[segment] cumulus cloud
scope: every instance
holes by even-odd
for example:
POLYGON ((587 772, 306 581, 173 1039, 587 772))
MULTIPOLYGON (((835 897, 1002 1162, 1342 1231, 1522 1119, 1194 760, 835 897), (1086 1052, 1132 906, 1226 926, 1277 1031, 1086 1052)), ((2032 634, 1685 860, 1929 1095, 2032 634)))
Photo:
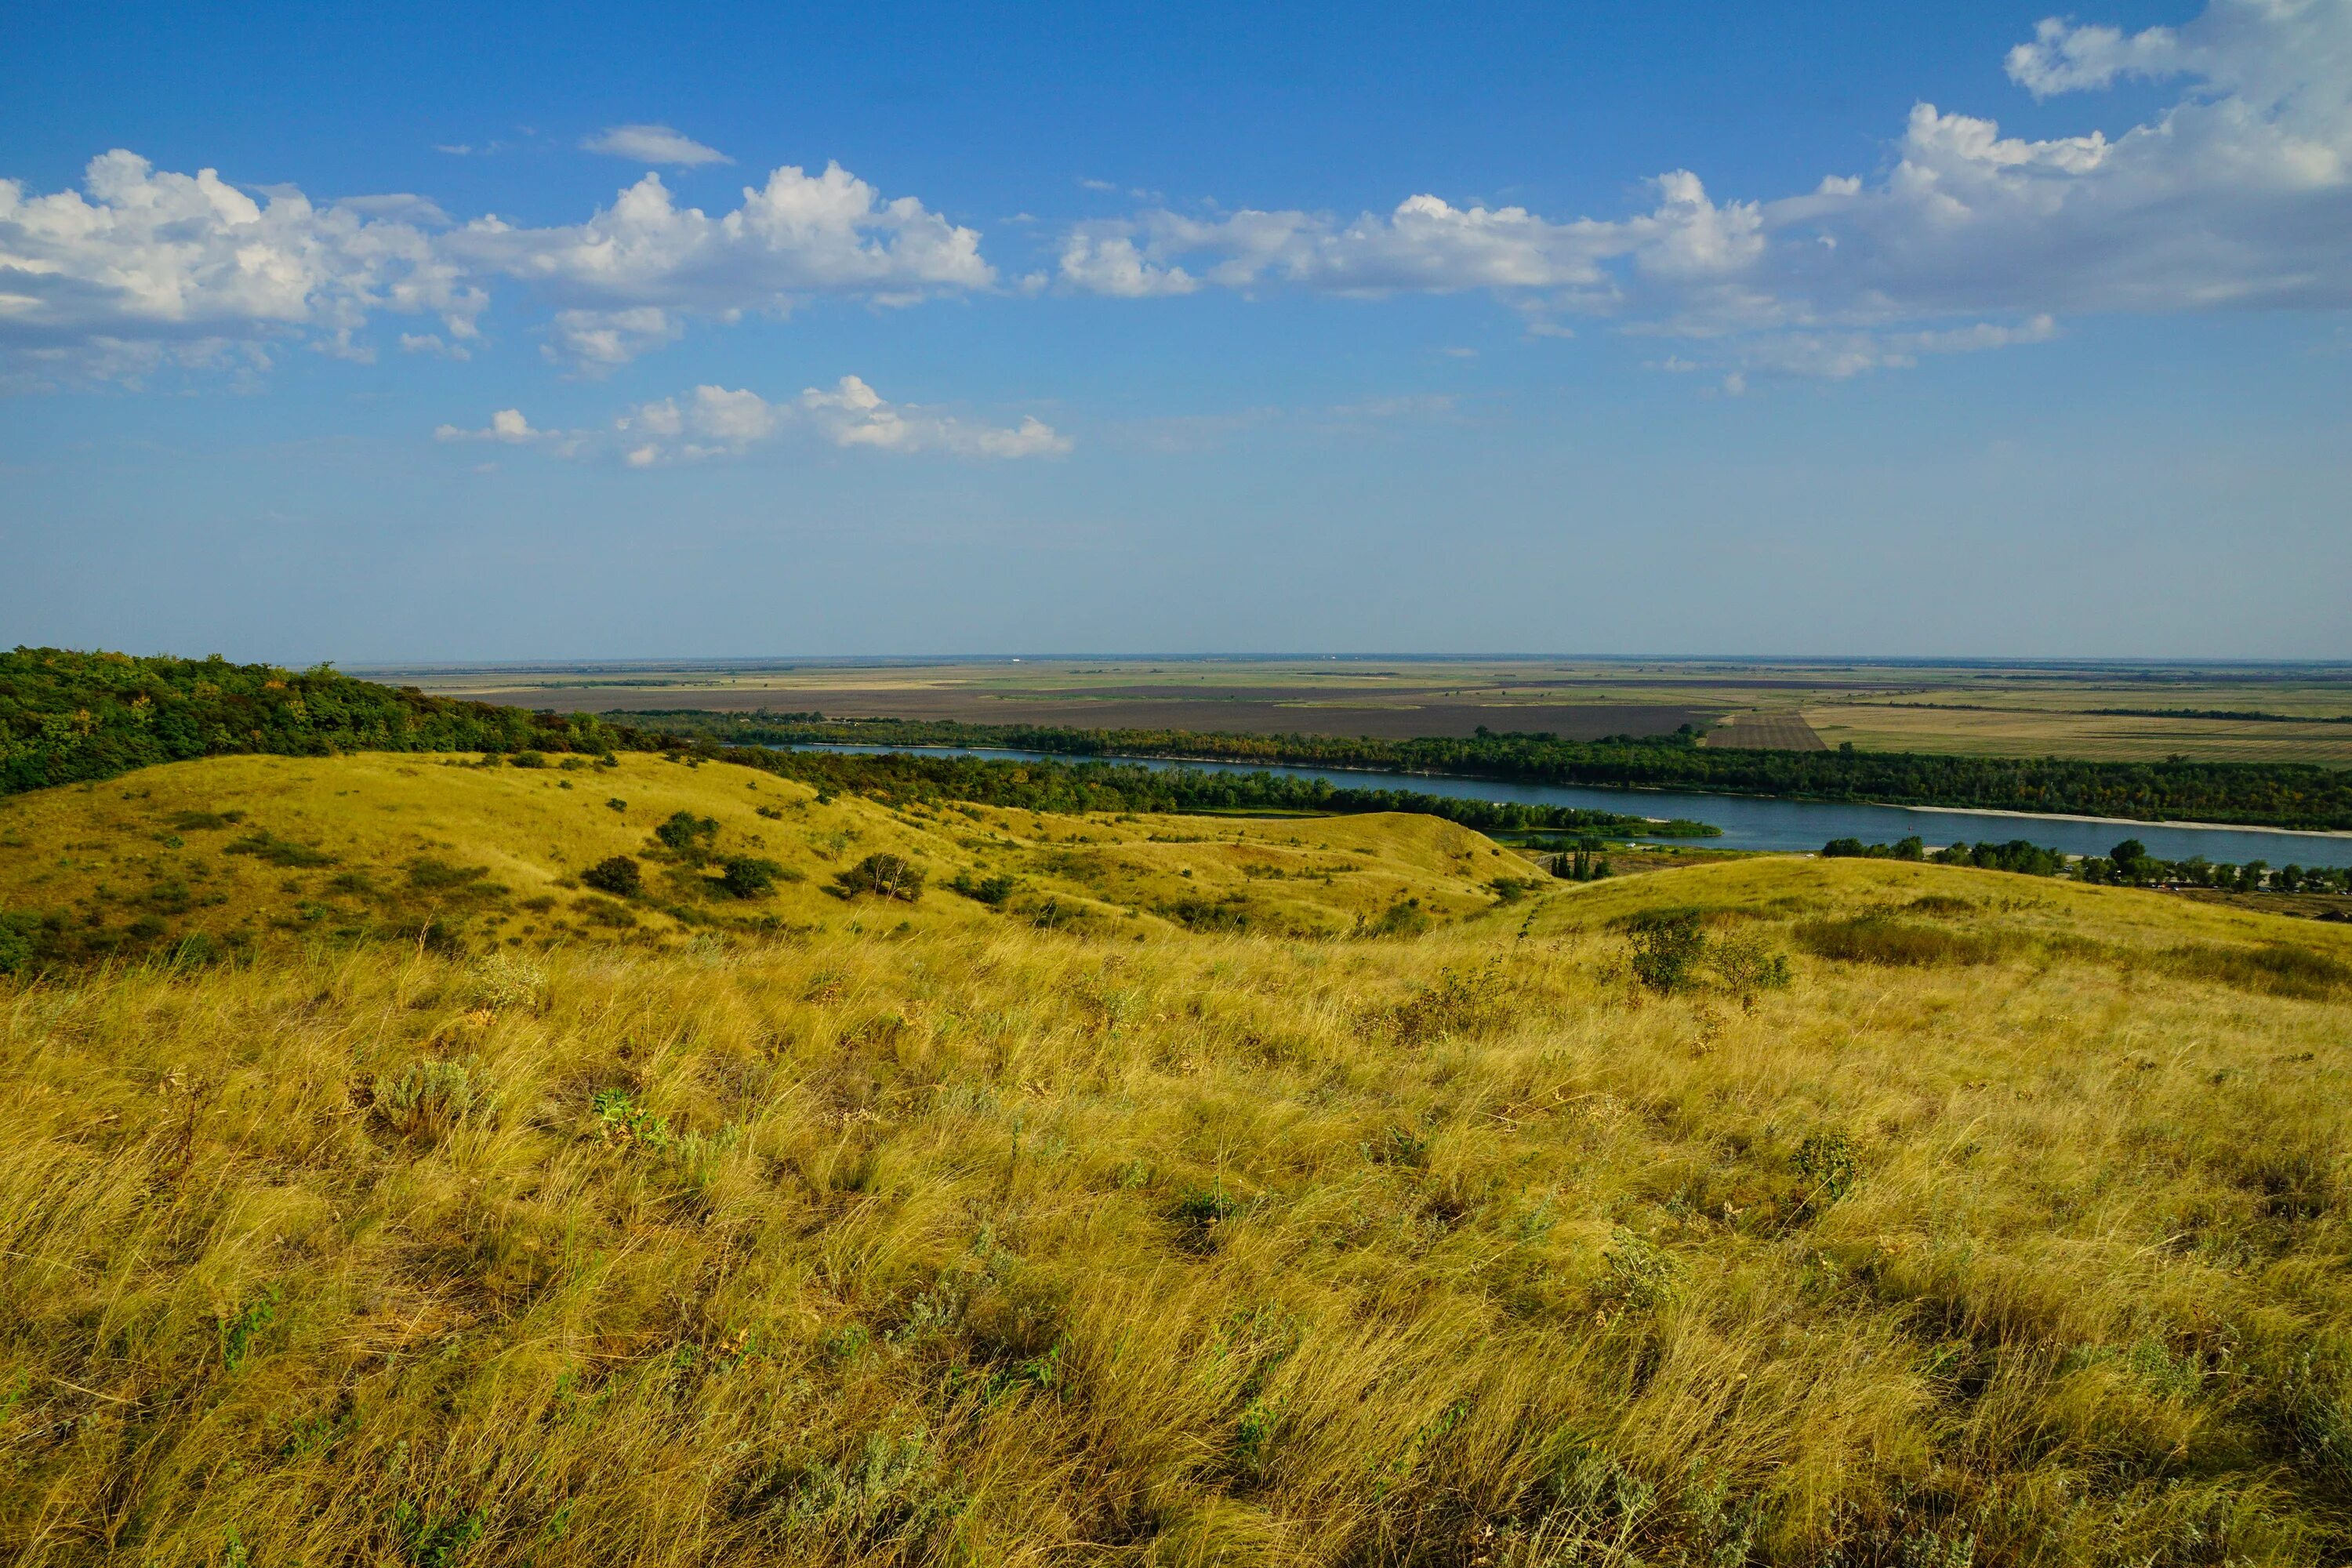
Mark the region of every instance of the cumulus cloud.
POLYGON ((111 357, 110 344, 156 344, 158 360, 184 345, 313 332, 316 342, 350 350, 353 334, 375 310, 437 314, 453 340, 471 339, 488 297, 437 249, 425 206, 411 196, 318 206, 299 192, 280 191, 259 202, 205 168, 192 175, 156 171, 144 158, 116 150, 90 161, 81 191, 32 195, 17 182, 0 179, 0 345, 13 350, 88 350, 94 363, 111 357), (394 216, 370 216, 370 206, 394 216))
POLYGON ((464 441, 485 440, 516 445, 557 438, 559 433, 533 428, 519 408, 496 410, 487 426, 478 429, 466 429, 446 423, 435 430, 436 438, 444 441, 464 441))
POLYGON ((1066 454, 1073 442, 1032 416, 1013 426, 998 426, 971 422, 916 406, 887 402, 859 376, 846 375, 831 389, 808 388, 794 401, 771 401, 751 391, 704 384, 685 395, 635 406, 614 422, 627 463, 635 467, 737 455, 796 430, 837 446, 908 453, 932 450, 971 458, 1013 458, 1066 454))
POLYGON ((696 141, 666 125, 635 123, 611 127, 582 142, 583 150, 652 164, 694 166, 715 163, 731 164, 733 160, 719 151, 696 141))
POLYGON ((978 232, 949 223, 911 197, 888 199, 835 163, 814 176, 793 165, 775 169, 763 185, 744 187, 741 205, 718 216, 677 204, 657 174, 648 174, 583 225, 519 229, 492 217, 475 221, 445 236, 446 252, 478 273, 500 274, 527 282, 567 311, 581 311, 580 358, 614 363, 668 336, 668 326, 606 331, 618 312, 655 310, 728 319, 745 311, 784 312, 803 298, 823 294, 853 295, 887 305, 908 304, 934 294, 990 287, 996 274, 980 254, 978 232))
POLYGON ((887 402, 858 376, 846 374, 830 390, 809 388, 799 402, 835 445, 905 451, 937 449, 969 457, 1011 458, 1063 454, 1071 449, 1072 442, 1033 416, 1025 416, 1017 426, 1007 428, 977 425, 887 402))
POLYGON ((1244 210, 1204 218, 1160 209, 1074 226, 1063 242, 1057 281, 1063 289, 1129 298, 1280 287, 1354 295, 1488 290, 1523 312, 1533 334, 1562 333, 1562 316, 1609 315, 1633 331, 1715 341, 1742 369, 1833 375, 1915 362, 1921 354, 2047 339, 2061 313, 2352 306, 2352 6, 2342 0, 2217 0, 2192 23, 2139 32, 2049 19, 2007 56, 2009 77, 2035 98, 2095 90, 2126 79, 2181 80, 2178 100, 2144 123, 2045 139, 2004 136, 1995 120, 1916 104, 1877 174, 1831 174, 1801 194, 1771 200, 1721 200, 1688 170, 1658 176, 1647 210, 1625 217, 1553 219, 1520 207, 1458 206, 1430 194, 1349 219, 1316 212, 1244 210))
POLYGON ((733 320, 747 312, 782 312, 813 295, 842 295, 894 306, 995 282, 974 230, 950 224, 911 197, 888 198, 833 163, 817 175, 786 165, 744 191, 740 206, 716 216, 677 203, 657 174, 650 173, 579 226, 522 228, 490 216, 452 227, 437 207, 413 195, 357 198, 322 205, 289 188, 257 197, 205 169, 193 175, 158 171, 138 155, 117 150, 91 161, 81 189, 42 195, 0 179, 0 352, 119 363, 113 345, 151 343, 150 364, 186 358, 186 345, 297 337, 338 352, 366 353, 357 335, 377 312, 436 316, 445 345, 475 340, 494 284, 511 279, 551 308, 550 352, 585 367, 615 365, 679 336, 688 319, 733 320))

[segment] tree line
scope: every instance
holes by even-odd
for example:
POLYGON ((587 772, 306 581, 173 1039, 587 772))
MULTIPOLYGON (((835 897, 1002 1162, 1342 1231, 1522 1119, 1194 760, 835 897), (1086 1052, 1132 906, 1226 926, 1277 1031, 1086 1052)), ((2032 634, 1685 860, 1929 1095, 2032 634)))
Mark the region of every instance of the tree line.
POLYGON ((0 795, 100 779, 159 763, 241 752, 312 757, 355 751, 607 753, 658 746, 661 739, 585 714, 562 716, 442 697, 355 679, 324 665, 299 672, 268 665, 18 647, 0 656, 0 795))
POLYGON ((2240 864, 2210 861, 2200 855, 2178 861, 2157 858, 2136 838, 2122 839, 2107 855, 2074 858, 2017 838, 2004 843, 1957 843, 1945 849, 1929 850, 1918 835, 1892 843, 1864 843, 1854 837, 1832 838, 1821 852, 1824 858, 1881 858, 1973 866, 2042 876, 2063 876, 2100 885, 2209 888, 2224 890, 2326 893, 2352 891, 2352 868, 2303 868, 2295 863, 2275 868, 2261 858, 2240 864))

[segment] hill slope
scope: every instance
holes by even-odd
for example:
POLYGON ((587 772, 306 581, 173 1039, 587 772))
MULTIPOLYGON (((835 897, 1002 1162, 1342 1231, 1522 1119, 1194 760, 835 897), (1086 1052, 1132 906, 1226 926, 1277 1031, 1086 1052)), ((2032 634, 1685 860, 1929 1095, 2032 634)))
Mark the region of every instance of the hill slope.
POLYGON ((356 865, 385 877, 427 854, 504 885, 448 944, 256 936, 251 963, 130 965, 0 983, 0 1532, 26 1562, 707 1563, 2312 1563, 2352 1554, 2351 933, 2142 893, 1895 862, 1750 860, 1496 900, 1471 871, 1505 863, 1462 829, 1394 817, 1233 826, 891 811, 729 768, 638 761, 572 774, 347 760, 229 759, 16 801, 5 815, 7 891, 133 886, 131 861, 259 833, 337 858, 312 868, 204 849, 233 898, 298 900, 356 865), (710 871, 645 850, 649 826, 681 809, 807 875, 772 894, 773 932, 698 942, 660 903, 732 921, 722 895, 657 886, 710 871), (1208 881, 1344 931, 1409 887, 1456 918, 1374 941, 1191 930, 1119 903, 1208 881), (563 879, 617 845, 646 853, 635 936, 535 944, 576 916, 563 879), (824 878, 870 851, 923 858, 932 888, 913 906, 824 893, 824 878), (1032 881, 998 910, 938 888, 965 862, 1032 881), (202 799, 247 817, 164 847, 155 818, 202 799), (1045 898, 1087 901, 1075 930, 1034 923, 1045 898))
POLYGON ((267 939, 425 938, 442 949, 630 935, 659 945, 696 931, 769 935, 812 931, 830 921, 958 927, 1002 915, 1045 924, 1128 922, 1128 936, 1176 924, 1313 934, 1343 934, 1362 921, 1412 925, 1490 907, 1496 878, 1533 879, 1529 866, 1469 829, 1416 816, 1273 820, 1057 814, 909 801, 895 807, 730 764, 635 754, 533 768, 394 753, 325 759, 223 757, 143 770, 129 777, 0 800, 0 933, 3 968, 117 953, 242 952, 267 939), (839 878, 870 855, 895 855, 929 877, 932 893, 914 901, 842 898, 839 878), (642 890, 618 899, 582 882, 590 867, 617 855, 638 861, 642 890), (751 897, 731 896, 719 877, 726 860, 768 860, 772 879, 751 897), (656 833, 679 813, 698 828, 683 850, 665 847, 656 833), (945 886, 961 875, 979 897, 959 898, 945 886))

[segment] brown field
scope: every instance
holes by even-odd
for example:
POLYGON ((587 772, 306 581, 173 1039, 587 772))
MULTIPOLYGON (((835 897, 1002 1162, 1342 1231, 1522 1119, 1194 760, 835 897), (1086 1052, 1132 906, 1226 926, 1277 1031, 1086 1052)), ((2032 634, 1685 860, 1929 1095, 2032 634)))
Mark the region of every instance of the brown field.
POLYGON ((1482 725, 1496 731, 1549 731, 1574 739, 1670 733, 1684 723, 1707 722, 1714 712, 1678 705, 1477 703, 1452 700, 1354 704, 1318 692, 1314 702, 1255 700, 1240 692, 1118 698, 1011 694, 944 689, 912 690, 807 687, 782 693, 769 689, 511 689, 483 692, 486 700, 566 711, 625 712, 693 708, 729 711, 769 710, 817 711, 833 718, 898 718, 1110 729, 1155 728, 1230 733, 1285 733, 1391 738, 1470 735, 1482 725))
POLYGON ((1801 713, 1745 713, 1732 716, 1706 737, 1706 745, 1724 748, 1810 751, 1826 750, 1826 744, 1801 713))

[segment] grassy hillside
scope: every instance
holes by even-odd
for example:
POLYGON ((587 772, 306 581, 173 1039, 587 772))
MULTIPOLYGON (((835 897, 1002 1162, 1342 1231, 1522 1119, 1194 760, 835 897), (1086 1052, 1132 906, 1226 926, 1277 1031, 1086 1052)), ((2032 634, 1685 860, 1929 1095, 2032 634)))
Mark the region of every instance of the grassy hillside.
POLYGON ((144 770, 129 777, 0 800, 0 967, 27 968, 116 953, 225 955, 275 940, 419 939, 444 952, 617 936, 659 947, 695 933, 778 936, 851 923, 883 931, 967 928, 993 920, 1118 929, 1129 938, 1177 925, 1337 935, 1370 921, 1408 928, 1494 905, 1496 879, 1534 879, 1533 868, 1468 829, 1418 816, 1273 820, 1052 814, 909 800, 895 807, 730 764, 637 754, 520 769, 509 761, 378 754, 332 759, 226 757, 144 770), (927 876, 929 893, 915 901, 843 894, 838 879, 870 855, 896 855, 927 876), (639 860, 642 892, 618 899, 583 882, 583 872, 616 855, 639 860), (725 861, 741 856, 772 862, 775 879, 754 898, 731 896, 720 879, 725 861), (684 853, 662 845, 656 830, 678 813, 709 826, 684 853))
POLYGON ((1428 821, 1118 822, 830 800, 748 770, 637 759, 573 773, 349 759, 223 759, 10 803, 0 897, 120 914, 158 872, 230 897, 163 920, 254 907, 251 963, 121 962, 0 980, 0 1534, 24 1563, 2305 1563, 2352 1558, 2351 933, 2151 893, 1899 862, 1758 859, 1496 896, 1494 846, 1428 821), (656 857, 646 837, 672 811, 717 821, 713 857, 753 847, 803 876, 753 901, 679 884, 716 867, 656 857), (630 929, 597 924, 566 880, 625 850, 646 868, 630 929), (869 852, 921 860, 930 882, 913 904, 822 889, 869 852), (1144 912, 1196 890, 1255 900, 1246 931, 1144 912), (458 904, 405 870, 429 856, 506 889, 458 904), (1023 879, 998 906, 945 889, 959 869, 1023 879), (446 941, 371 941, 368 927, 457 917, 446 941), (1404 896, 1446 918, 1345 936, 1404 896), (222 850, 263 833, 331 862, 222 850), (1083 903, 1085 919, 1045 929, 1045 900, 1083 903), (245 816, 217 829, 170 826, 195 809, 245 816), (394 893, 327 889, 354 868, 394 893))

